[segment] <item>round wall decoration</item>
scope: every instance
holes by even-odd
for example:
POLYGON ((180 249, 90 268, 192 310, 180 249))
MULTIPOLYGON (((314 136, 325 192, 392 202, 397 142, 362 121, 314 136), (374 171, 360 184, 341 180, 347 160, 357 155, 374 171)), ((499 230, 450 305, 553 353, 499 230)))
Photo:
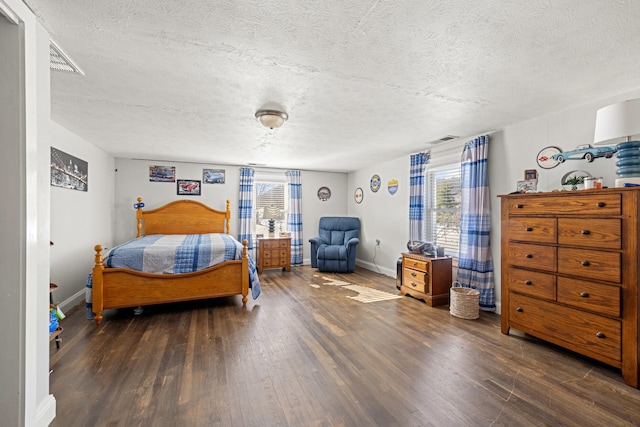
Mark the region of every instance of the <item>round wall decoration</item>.
POLYGON ((542 149, 538 154, 536 160, 539 166, 545 169, 549 169, 553 168, 559 164, 558 155, 563 151, 559 148, 554 146, 550 146, 542 149))
POLYGON ((381 184, 381 180, 380 176, 376 174, 377 175, 373 175, 370 181, 370 188, 372 192, 377 192, 380 188, 381 184))
POLYGON ((354 199, 356 203, 360 204, 363 200, 364 195, 363 192, 362 188, 358 187, 359 188, 356 188, 354 195, 354 199))
POLYGON ((398 188, 398 181, 394 179, 393 179, 389 181, 388 182, 388 190, 391 195, 393 195, 397 192, 398 188))
POLYGON ((317 192, 317 196, 319 200, 323 201, 327 201, 331 196, 331 192, 329 188, 327 187, 320 187, 317 192))

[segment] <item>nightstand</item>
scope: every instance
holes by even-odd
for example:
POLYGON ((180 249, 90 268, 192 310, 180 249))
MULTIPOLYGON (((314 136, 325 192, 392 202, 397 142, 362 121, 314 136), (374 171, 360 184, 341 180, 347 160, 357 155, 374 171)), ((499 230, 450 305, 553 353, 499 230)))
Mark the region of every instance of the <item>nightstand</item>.
POLYGON ((291 271, 291 238, 276 237, 257 238, 258 246, 257 273, 262 273, 262 269, 281 268, 287 271, 291 271))

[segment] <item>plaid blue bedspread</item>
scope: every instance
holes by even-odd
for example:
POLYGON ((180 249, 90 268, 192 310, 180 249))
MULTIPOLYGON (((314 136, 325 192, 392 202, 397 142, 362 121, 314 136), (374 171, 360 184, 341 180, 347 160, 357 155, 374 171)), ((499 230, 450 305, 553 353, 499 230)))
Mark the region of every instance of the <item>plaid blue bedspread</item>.
MULTIPOLYGON (((103 256, 105 268, 126 268, 139 271, 160 274, 177 274, 198 271, 226 261, 242 259, 243 245, 234 238, 226 234, 192 234, 188 235, 156 235, 144 236, 114 247, 103 256)), ((255 300, 260 294, 260 284, 254 260, 249 255, 249 285, 252 291, 252 296, 255 300)), ((91 275, 88 276, 86 297, 87 315, 92 317, 91 304, 91 275)))

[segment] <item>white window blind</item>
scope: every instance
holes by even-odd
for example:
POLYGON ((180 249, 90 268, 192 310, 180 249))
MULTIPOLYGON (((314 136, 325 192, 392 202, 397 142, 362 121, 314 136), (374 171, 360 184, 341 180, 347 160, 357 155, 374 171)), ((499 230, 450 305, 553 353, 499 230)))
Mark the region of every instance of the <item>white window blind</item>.
POLYGON ((278 182, 256 181, 254 186, 255 190, 256 233, 267 235, 268 231, 268 219, 263 219, 264 207, 274 207, 279 209, 280 213, 279 217, 276 221, 276 234, 282 231, 287 231, 287 225, 286 225, 288 206, 288 195, 287 184, 283 182, 278 182))
POLYGON ((461 193, 460 182, 461 174, 460 163, 457 163, 432 169, 426 170, 425 200, 426 204, 425 233, 429 241, 434 242, 437 246, 444 247, 447 255, 458 257, 460 233, 460 211, 461 193))

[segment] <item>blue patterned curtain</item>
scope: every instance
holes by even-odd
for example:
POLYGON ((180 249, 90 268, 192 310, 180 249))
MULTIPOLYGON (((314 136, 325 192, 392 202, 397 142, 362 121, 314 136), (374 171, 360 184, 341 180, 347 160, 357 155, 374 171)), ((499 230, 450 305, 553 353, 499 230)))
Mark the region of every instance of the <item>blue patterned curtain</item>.
POLYGON ((239 216, 240 231, 237 239, 241 242, 244 239, 248 240, 248 249, 252 252, 253 246, 253 232, 252 228, 253 218, 253 191, 255 170, 251 168, 240 168, 239 193, 239 216))
POLYGON ((291 233, 291 265, 302 265, 303 255, 302 230, 301 193, 301 174, 299 170, 291 170, 286 172, 286 176, 289 190, 289 209, 287 221, 288 229, 291 233))
POLYGON ((490 197, 488 183, 488 150, 489 136, 481 136, 465 144, 461 161, 461 222, 460 229, 459 262, 457 280, 462 286, 477 289, 480 293, 479 305, 481 310, 490 311, 495 311, 495 300, 493 266, 490 244, 490 197))
POLYGON ((413 241, 418 240, 424 240, 425 196, 424 198, 425 174, 426 165, 430 157, 428 153, 418 153, 411 156, 410 179, 409 222, 410 220, 410 235, 409 240, 413 241))

